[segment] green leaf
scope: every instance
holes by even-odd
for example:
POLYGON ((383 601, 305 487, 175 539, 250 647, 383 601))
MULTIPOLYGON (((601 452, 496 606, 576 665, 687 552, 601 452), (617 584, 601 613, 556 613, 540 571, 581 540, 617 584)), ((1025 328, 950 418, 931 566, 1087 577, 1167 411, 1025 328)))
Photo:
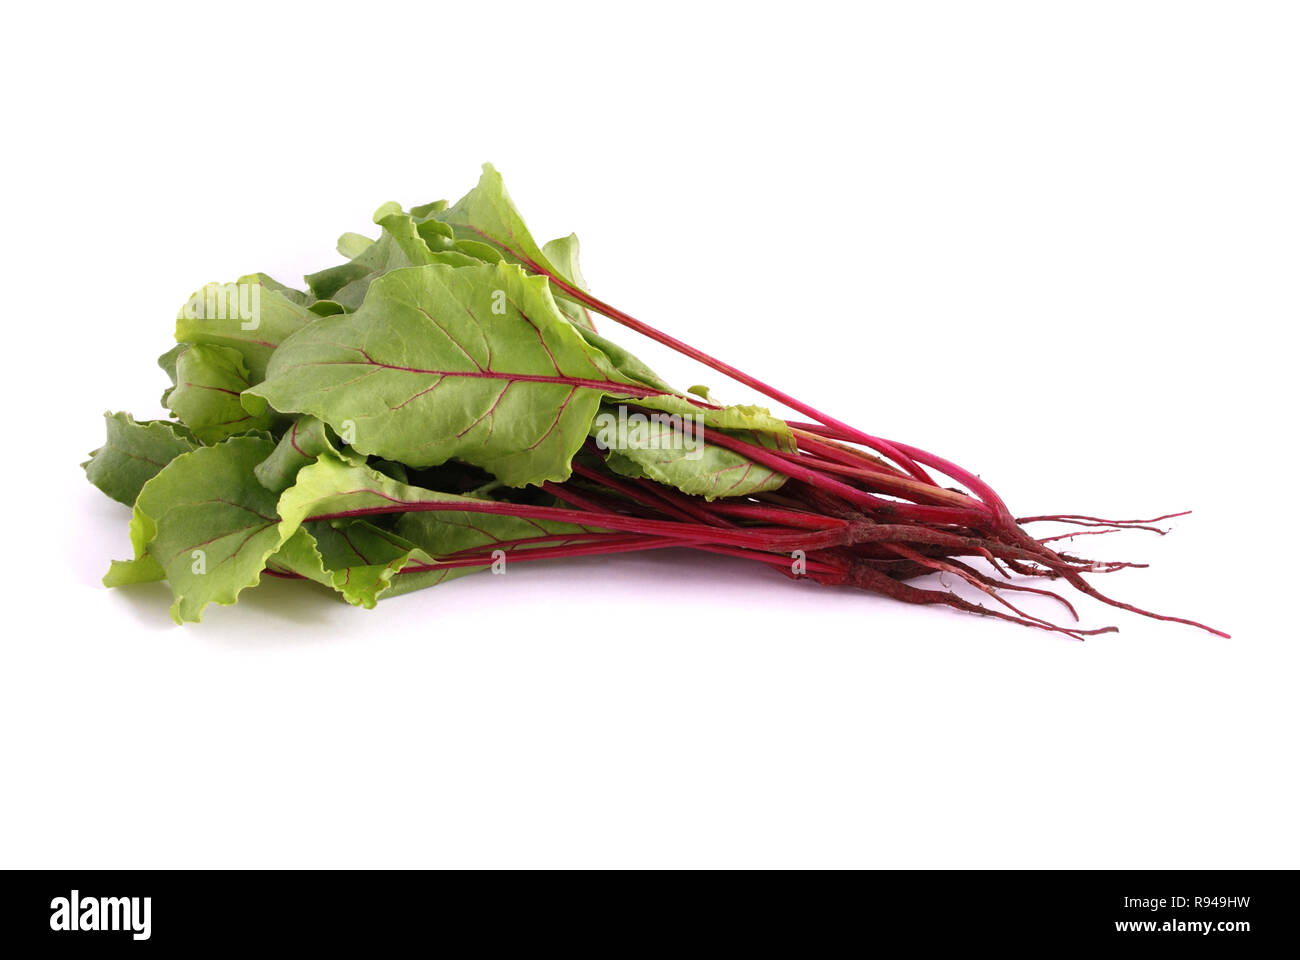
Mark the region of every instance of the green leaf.
MULTIPOLYGON (((314 296, 336 302, 349 311, 359 308, 372 281, 395 269, 439 263, 461 267, 504 260, 524 265, 529 271, 545 270, 582 289, 586 289, 578 263, 578 239, 572 234, 537 247, 505 190, 502 179, 488 164, 478 186, 450 210, 444 201, 414 207, 407 213, 395 202, 384 203, 372 219, 384 229, 377 242, 353 232, 340 236, 337 250, 351 261, 306 277, 314 296)), ((583 329, 595 329, 585 307, 560 295, 556 300, 564 315, 583 329)))
POLYGON ((779 489, 787 477, 728 449, 707 445, 698 460, 681 450, 626 448, 611 451, 606 459, 607 465, 615 472, 627 477, 644 478, 675 487, 685 493, 702 496, 709 501, 721 497, 747 496, 755 493, 779 489))
POLYGON ((272 454, 255 468, 256 478, 269 490, 279 493, 292 485, 300 468, 312 462, 323 453, 330 453, 345 458, 336 445, 327 425, 315 417, 308 416, 296 419, 280 440, 272 454))
POLYGON ((177 367, 179 356, 192 346, 187 343, 178 343, 157 358, 157 364, 167 375, 171 385, 163 393, 160 399, 160 406, 167 407, 167 394, 175 387, 177 379, 177 367))
POLYGON ((322 453, 316 461, 299 469, 295 484, 280 495, 276 510, 289 530, 325 514, 352 513, 426 502, 460 502, 466 498, 404 484, 365 465, 344 460, 334 455, 322 453))
POLYGON ((240 278, 240 282, 261 283, 267 291, 273 292, 296 304, 307 306, 312 302, 312 297, 307 293, 279 282, 265 274, 257 273, 240 278))
POLYGON ((317 541, 306 526, 299 526, 280 546, 278 550, 267 558, 265 566, 268 573, 295 574, 314 581, 332 589, 333 584, 330 572, 325 568, 323 559, 317 547, 317 541))
POLYGON ((422 221, 430 217, 434 214, 446 208, 448 204, 446 200, 439 200, 430 203, 414 206, 410 210, 411 215, 417 219, 422 221))
MULTIPOLYGON (((390 201, 378 208, 373 218, 374 222, 382 227, 386 235, 390 236, 397 247, 410 265, 427 265, 438 261, 434 258, 435 248, 431 247, 429 239, 438 240, 441 235, 437 234, 428 239, 419 231, 419 226, 414 217, 402 210, 399 204, 390 201)), ((446 242, 445 247, 451 246, 446 242)))
POLYGON ((795 452, 797 443, 788 425, 760 406, 738 405, 712 408, 699 406, 677 395, 640 398, 623 405, 605 405, 594 420, 591 433, 600 448, 611 451, 606 461, 611 469, 625 476, 647 478, 711 500, 779 489, 787 477, 736 452, 704 442, 700 427, 715 429, 742 440, 783 452, 795 452))
POLYGON ((321 523, 309 525, 331 578, 332 585, 348 603, 370 609, 376 605, 377 600, 391 588, 400 570, 412 561, 422 564, 432 563, 433 558, 411 543, 388 531, 364 521, 337 524, 321 523))
POLYGON ((372 282, 393 270, 440 263, 456 266, 477 264, 480 260, 450 248, 452 242, 449 237, 442 237, 438 249, 430 248, 430 239, 437 239, 427 231, 422 234, 416 218, 402 211, 398 204, 391 202, 381 206, 374 215, 374 221, 381 226, 382 232, 378 240, 362 245, 359 241, 365 238, 343 240, 358 235, 345 235, 340 240, 340 252, 356 250, 351 262, 309 275, 306 279, 313 294, 319 299, 335 302, 349 312, 360 307, 372 282))
POLYGON ((349 260, 354 259, 366 251, 374 242, 369 238, 356 233, 348 232, 340 236, 337 243, 337 249, 340 254, 349 260))
POLYGON ((176 457, 193 449, 196 444, 188 430, 179 424, 157 420, 140 422, 133 420, 127 413, 104 413, 107 435, 105 445, 92 452, 89 460, 82 464, 88 479, 109 497, 129 506, 134 503, 143 485, 176 457))
POLYGON ((270 356, 284 339, 316 319, 316 314, 308 307, 306 295, 278 283, 264 274, 251 274, 231 284, 210 284, 195 293, 181 310, 176 321, 175 337, 179 342, 211 345, 232 348, 240 354, 253 383, 263 380, 270 356))
MULTIPOLYGON (((369 465, 382 474, 402 483, 409 483, 410 479, 408 470, 405 465, 395 461, 386 460, 381 458, 370 458, 369 465)), ((343 459, 349 459, 345 454, 343 459)))
POLYGON ((579 328, 579 332, 587 343, 603 353, 611 362, 617 371, 630 381, 672 394, 677 391, 638 358, 625 349, 601 336, 593 329, 579 328))
MULTIPOLYGON (((410 571, 390 578, 388 592, 395 595, 435 584, 488 566, 436 568, 436 558, 461 551, 482 548, 485 553, 508 541, 550 534, 587 532, 587 527, 484 513, 478 511, 449 509, 400 513, 390 542, 395 546, 414 545, 420 552, 410 556, 423 565, 435 565, 435 569, 410 571)), ((310 517, 391 508, 395 505, 418 507, 422 503, 454 504, 481 502, 471 498, 438 492, 401 483, 368 467, 343 461, 327 454, 300 470, 297 483, 281 496, 278 509, 286 525, 303 524, 314 532, 323 521, 309 521, 310 517)), ((383 552, 364 551, 366 557, 382 563, 383 552)), ((380 544, 367 540, 378 551, 380 544)), ((343 553, 334 562, 348 559, 343 553)))
POLYGON ((483 164, 483 172, 477 185, 453 206, 431 215, 435 218, 452 226, 458 239, 489 244, 513 263, 520 263, 535 271, 539 270, 568 277, 560 271, 533 239, 521 215, 506 191, 503 179, 491 164, 483 164))
POLYGON ((796 448, 796 441, 788 423, 772 415, 768 409, 760 406, 739 404, 712 407, 700 406, 683 397, 672 395, 662 395, 634 399, 628 404, 691 418, 707 427, 731 431, 752 431, 763 434, 772 440, 772 448, 792 453, 796 448))
POLYGON ((109 570, 102 579, 103 585, 110 588, 148 582, 156 582, 166 579, 166 573, 152 556, 146 555, 132 560, 122 561, 111 561, 109 570))
POLYGON ((422 563, 432 562, 431 558, 412 544, 392 533, 365 521, 310 522, 298 530, 268 562, 268 567, 301 575, 334 589, 351 605, 373 608, 379 597, 389 589, 396 574, 411 560, 422 563))
MULTIPOLYGON (((433 218, 453 227, 456 248, 486 262, 500 258, 522 265, 528 272, 548 274, 557 277, 582 290, 587 289, 578 261, 579 244, 576 235, 559 238, 539 247, 505 188, 503 179, 491 164, 485 164, 477 186, 452 207, 430 214, 433 218)), ((563 313, 579 328, 595 330, 587 308, 557 291, 552 291, 563 313)))
MULTIPOLYGON (((572 285, 585 291, 587 287, 579 265, 579 244, 576 234, 571 234, 565 237, 549 241, 542 248, 545 256, 554 266, 561 277, 572 285)), ((581 304, 557 293, 556 301, 562 312, 577 326, 594 334, 595 328, 587 308, 581 304)))
POLYGON ((331 300, 315 300, 308 308, 310 312, 317 316, 330 316, 345 312, 347 312, 343 305, 331 300))
POLYGON ((165 371, 174 387, 177 379, 177 368, 179 356, 189 348, 190 343, 177 343, 158 358, 157 362, 160 368, 165 371))
POLYGON ((278 411, 311 414, 325 421, 355 450, 421 468, 455 457, 485 469, 513 487, 568 478, 572 456, 584 442, 602 393, 623 391, 623 380, 604 355, 588 345, 557 309, 545 278, 526 276, 520 268, 500 263, 461 268, 434 265, 395 271, 374 282, 364 304, 354 313, 320 319, 288 340, 273 357, 267 380, 244 393, 245 405, 257 411, 260 397, 278 411))
POLYGON ((204 443, 216 442, 232 435, 270 427, 272 419, 268 413, 250 414, 240 403, 240 393, 250 385, 250 375, 238 351, 227 347, 202 344, 194 344, 179 354, 176 364, 176 386, 164 396, 164 404, 204 443))
POLYGON ((104 581, 109 585, 138 581, 161 568, 175 596, 170 612, 177 622, 198 622, 207 603, 233 604, 242 590, 257 583, 268 557, 275 553, 297 525, 283 525, 276 511, 276 496, 255 480, 254 467, 272 453, 272 441, 259 437, 236 437, 210 447, 203 447, 178 456, 144 485, 135 504, 130 530, 135 559, 131 563, 115 564, 104 581))

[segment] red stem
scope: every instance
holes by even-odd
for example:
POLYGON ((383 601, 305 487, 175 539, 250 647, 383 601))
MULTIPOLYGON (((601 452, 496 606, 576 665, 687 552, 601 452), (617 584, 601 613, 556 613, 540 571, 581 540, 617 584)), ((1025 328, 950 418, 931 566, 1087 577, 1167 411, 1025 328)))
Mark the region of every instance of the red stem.
POLYGON ((738 452, 781 473, 838 496, 850 502, 879 512, 888 516, 928 523, 981 527, 988 520, 987 515, 975 509, 921 505, 880 498, 814 470, 804 467, 773 450, 732 437, 711 428, 703 427, 702 431, 707 442, 738 452))
MULTIPOLYGON (((508 552, 508 563, 580 556, 629 552, 683 546, 682 542, 676 538, 668 537, 663 538, 629 537, 623 540, 584 545, 532 549, 508 552)), ((419 563, 402 567, 401 574, 474 566, 490 566, 495 560, 490 554, 485 557, 456 559, 430 564, 419 563)))
MULTIPOLYGON (((600 511, 580 510, 489 501, 408 501, 394 500, 391 504, 325 513, 307 517, 304 522, 342 519, 407 512, 432 512, 447 511, 491 514, 571 523, 645 535, 714 542, 777 552, 788 552, 787 548, 809 550, 831 545, 847 536, 849 524, 841 521, 838 527, 814 534, 766 527, 726 528, 676 521, 664 521, 600 511)), ((555 492, 560 491, 555 485, 547 484, 555 492)))
POLYGON ((888 441, 872 436, 822 412, 718 359, 646 324, 542 269, 528 258, 519 256, 530 270, 545 276, 566 295, 616 322, 703 364, 795 410, 847 435, 855 442, 868 446, 893 459, 919 480, 935 485, 933 480, 904 452, 888 441))

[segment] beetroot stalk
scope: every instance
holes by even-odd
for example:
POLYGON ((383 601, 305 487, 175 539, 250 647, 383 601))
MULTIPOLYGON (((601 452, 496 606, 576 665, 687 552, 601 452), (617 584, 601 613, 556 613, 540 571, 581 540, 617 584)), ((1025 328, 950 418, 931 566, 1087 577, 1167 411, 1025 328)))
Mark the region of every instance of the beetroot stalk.
POLYGON ((594 297, 552 273, 544 270, 529 259, 511 250, 532 271, 545 276, 568 297, 609 318, 727 376, 736 381, 758 391, 782 404, 846 435, 854 442, 860 443, 891 458, 918 480, 933 485, 933 481, 920 466, 889 442, 867 434, 822 412, 718 359, 643 322, 594 297))
MULTIPOLYGON (((597 510, 579 510, 491 501, 394 501, 386 505, 322 513, 306 518, 306 522, 345 519, 408 512, 475 512, 571 523, 646 535, 717 542, 737 546, 748 546, 780 552, 796 549, 812 549, 847 541, 849 524, 813 533, 766 527, 727 528, 677 521, 664 521, 597 510)), ((553 483, 543 487, 557 493, 565 491, 553 483)))

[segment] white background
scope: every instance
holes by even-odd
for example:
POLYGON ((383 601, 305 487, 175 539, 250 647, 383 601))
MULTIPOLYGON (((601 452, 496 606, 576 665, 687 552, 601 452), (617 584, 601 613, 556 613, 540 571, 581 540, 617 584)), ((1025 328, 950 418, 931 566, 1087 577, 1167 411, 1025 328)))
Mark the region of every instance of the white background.
MULTIPOLYGON (((1300 241, 1297 20, 1287 4, 599 4, 387 4, 25 5, 6 12, 4 188, 7 438, 4 637, 0 658, 0 865, 26 867, 455 866, 1297 867, 1294 371, 1300 241), (110 558, 127 556, 127 512, 86 484, 77 463, 101 441, 104 408, 156 417, 173 315, 195 286, 261 269, 286 282, 333 262, 337 234, 363 230, 380 202, 457 198, 494 161, 539 239, 578 230, 593 292, 871 431, 929 448, 981 472, 1021 514, 1060 511, 1130 517, 1194 507, 1166 538, 1135 534, 1079 541, 1099 555, 1153 563, 1103 580, 1112 594, 1229 629, 1231 641, 1082 602, 1087 624, 1117 623, 1123 632, 1080 643, 1009 625, 781 579, 737 561, 666 554, 524 566, 355 611, 299 584, 269 583, 183 630, 169 622, 165 585, 110 592, 97 584, 110 558)), ((729 401, 753 397, 619 329, 614 334, 679 383, 709 382, 729 401)))

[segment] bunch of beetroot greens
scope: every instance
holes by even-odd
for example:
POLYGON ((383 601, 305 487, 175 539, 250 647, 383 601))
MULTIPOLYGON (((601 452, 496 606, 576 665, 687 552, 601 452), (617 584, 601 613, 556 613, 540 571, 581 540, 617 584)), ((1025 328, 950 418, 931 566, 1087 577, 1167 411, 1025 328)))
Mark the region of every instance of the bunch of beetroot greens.
POLYGON ((441 201, 405 210, 391 202, 377 210, 378 240, 346 233, 338 245, 347 262, 307 277, 306 293, 259 274, 197 291, 177 316, 174 347, 159 360, 173 383, 162 399, 176 419, 138 422, 121 413, 107 416, 108 440, 85 465, 90 481, 131 507, 132 559, 114 562, 104 580, 110 586, 167 579, 174 594, 173 618, 196 622, 209 602, 229 604, 266 574, 314 581, 359 606, 503 563, 676 547, 747 559, 777 574, 873 591, 909 603, 943 605, 1075 636, 1110 631, 1058 626, 1012 603, 1016 594, 1046 594, 1077 620, 1070 602, 1035 584, 1056 579, 1113 606, 1167 620, 1102 595, 1084 576, 1131 565, 1084 560, 1027 534, 1022 526, 1041 519, 1081 524, 1091 533, 1145 526, 1154 521, 1103 521, 1076 515, 1017 518, 976 474, 916 447, 866 434, 590 296, 579 271, 574 236, 537 245, 490 165, 475 188, 452 207, 441 201), (759 406, 720 405, 704 387, 680 392, 594 328, 593 313, 631 328, 798 411, 807 421, 784 421, 759 406), (947 589, 958 581, 968 584, 975 602, 947 589), (928 587, 914 581, 947 573, 928 587))

